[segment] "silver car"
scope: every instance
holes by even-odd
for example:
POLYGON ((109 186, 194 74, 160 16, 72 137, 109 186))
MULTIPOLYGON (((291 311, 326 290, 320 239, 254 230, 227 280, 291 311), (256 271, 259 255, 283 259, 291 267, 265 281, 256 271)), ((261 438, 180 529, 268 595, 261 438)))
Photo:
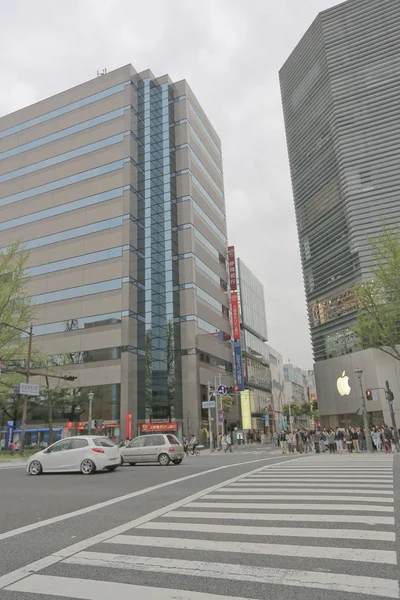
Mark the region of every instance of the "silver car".
POLYGON ((171 461, 175 464, 180 464, 184 456, 184 450, 182 444, 175 435, 171 434, 151 434, 140 436, 135 438, 126 446, 120 448, 120 453, 122 457, 122 461, 131 465, 138 463, 146 463, 159 462, 160 465, 167 466, 171 461))

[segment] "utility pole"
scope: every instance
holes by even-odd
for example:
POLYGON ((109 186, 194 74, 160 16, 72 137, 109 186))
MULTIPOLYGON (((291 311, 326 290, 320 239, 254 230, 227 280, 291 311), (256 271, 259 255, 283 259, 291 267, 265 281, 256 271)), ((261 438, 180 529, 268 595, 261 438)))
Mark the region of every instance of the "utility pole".
POLYGON ((400 452, 400 448, 398 432, 395 418, 395 414, 393 406, 394 396, 388 381, 385 381, 385 388, 386 386, 385 392, 386 398, 389 404, 390 411, 393 430, 394 434, 394 439, 397 452, 400 452))
MULTIPOLYGON (((27 421, 28 397, 27 395, 24 395, 22 420, 21 429, 21 440, 19 453, 22 458, 24 453, 25 441, 25 436, 27 421)), ((33 325, 31 323, 29 330, 29 334, 28 351, 27 358, 26 369, 25 373, 26 383, 29 383, 30 379, 31 358, 32 350, 33 329, 33 325)))

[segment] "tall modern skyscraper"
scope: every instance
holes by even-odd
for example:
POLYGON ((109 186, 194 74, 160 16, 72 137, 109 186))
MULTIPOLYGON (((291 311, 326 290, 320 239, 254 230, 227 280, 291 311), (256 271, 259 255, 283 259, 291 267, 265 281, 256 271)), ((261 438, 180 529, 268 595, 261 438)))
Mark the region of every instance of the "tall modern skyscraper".
POLYGON ((315 360, 319 361, 356 351, 357 342, 350 328, 356 316, 357 306, 353 285, 370 276, 371 256, 369 237, 379 232, 382 217, 390 224, 400 222, 399 198, 400 190, 400 173, 398 167, 400 152, 400 69, 400 3, 396 0, 349 0, 319 14, 281 69, 280 80, 295 207, 314 355, 315 360))
MULTIPOLYGON (((0 119, 0 246, 3 250, 17 240, 23 240, 29 252, 27 292, 37 307, 34 329, 34 343, 51 357, 67 356, 68 370, 77 377, 77 392, 70 403, 57 409, 53 422, 61 427, 83 428, 88 420, 88 391, 93 390, 93 420, 104 420, 108 435, 134 435, 140 430, 198 431, 202 416, 201 404, 208 382, 221 372, 225 385, 233 385, 226 267, 227 239, 221 149, 219 138, 186 81, 172 82, 167 75, 156 79, 150 70, 138 74, 130 64, 0 119)), ((46 426, 46 413, 40 407, 32 409, 28 420, 34 436, 36 428, 46 426)))

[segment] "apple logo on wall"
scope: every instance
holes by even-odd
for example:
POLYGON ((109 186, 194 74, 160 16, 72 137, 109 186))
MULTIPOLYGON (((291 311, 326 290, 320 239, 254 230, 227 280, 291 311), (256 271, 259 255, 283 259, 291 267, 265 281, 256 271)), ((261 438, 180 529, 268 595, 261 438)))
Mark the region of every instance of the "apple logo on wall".
POLYGON ((344 370, 340 378, 338 378, 336 383, 337 385, 337 389, 340 395, 343 396, 349 395, 351 391, 351 387, 349 384, 349 377, 347 376, 346 375, 344 370))

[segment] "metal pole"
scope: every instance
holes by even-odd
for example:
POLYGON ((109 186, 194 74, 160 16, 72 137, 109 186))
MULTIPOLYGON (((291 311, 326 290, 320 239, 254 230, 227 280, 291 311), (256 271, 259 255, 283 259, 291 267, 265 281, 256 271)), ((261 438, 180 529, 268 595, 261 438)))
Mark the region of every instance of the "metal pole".
POLYGON ((369 452, 373 452, 373 444, 369 425, 368 420, 366 407, 362 381, 360 376, 359 378, 360 390, 363 412, 363 417, 365 434, 366 438, 367 450, 369 452))
POLYGON ((88 435, 91 435, 92 423, 92 408, 93 396, 90 392, 89 397, 89 407, 88 420, 89 418, 88 427, 88 435))
MULTIPOLYGON (((24 453, 25 441, 25 436, 27 420, 28 396, 24 395, 23 409, 21 429, 21 440, 19 453, 22 458, 24 453)), ((31 323, 29 330, 29 337, 28 348, 27 361, 25 375, 26 383, 29 383, 30 377, 31 358, 32 350, 33 329, 33 325, 31 323)))
POLYGON ((292 424, 291 407, 291 402, 289 402, 289 430, 291 434, 292 432, 292 424))
POLYGON ((214 450, 213 439, 212 422, 211 413, 211 409, 208 409, 208 418, 209 426, 210 444, 210 451, 213 452, 214 450))
POLYGON ((394 436, 394 439, 397 452, 400 452, 400 446, 398 433, 393 405, 394 396, 392 390, 391 392, 390 386, 388 381, 386 381, 385 384, 386 389, 385 394, 389 404, 389 406, 394 436))

